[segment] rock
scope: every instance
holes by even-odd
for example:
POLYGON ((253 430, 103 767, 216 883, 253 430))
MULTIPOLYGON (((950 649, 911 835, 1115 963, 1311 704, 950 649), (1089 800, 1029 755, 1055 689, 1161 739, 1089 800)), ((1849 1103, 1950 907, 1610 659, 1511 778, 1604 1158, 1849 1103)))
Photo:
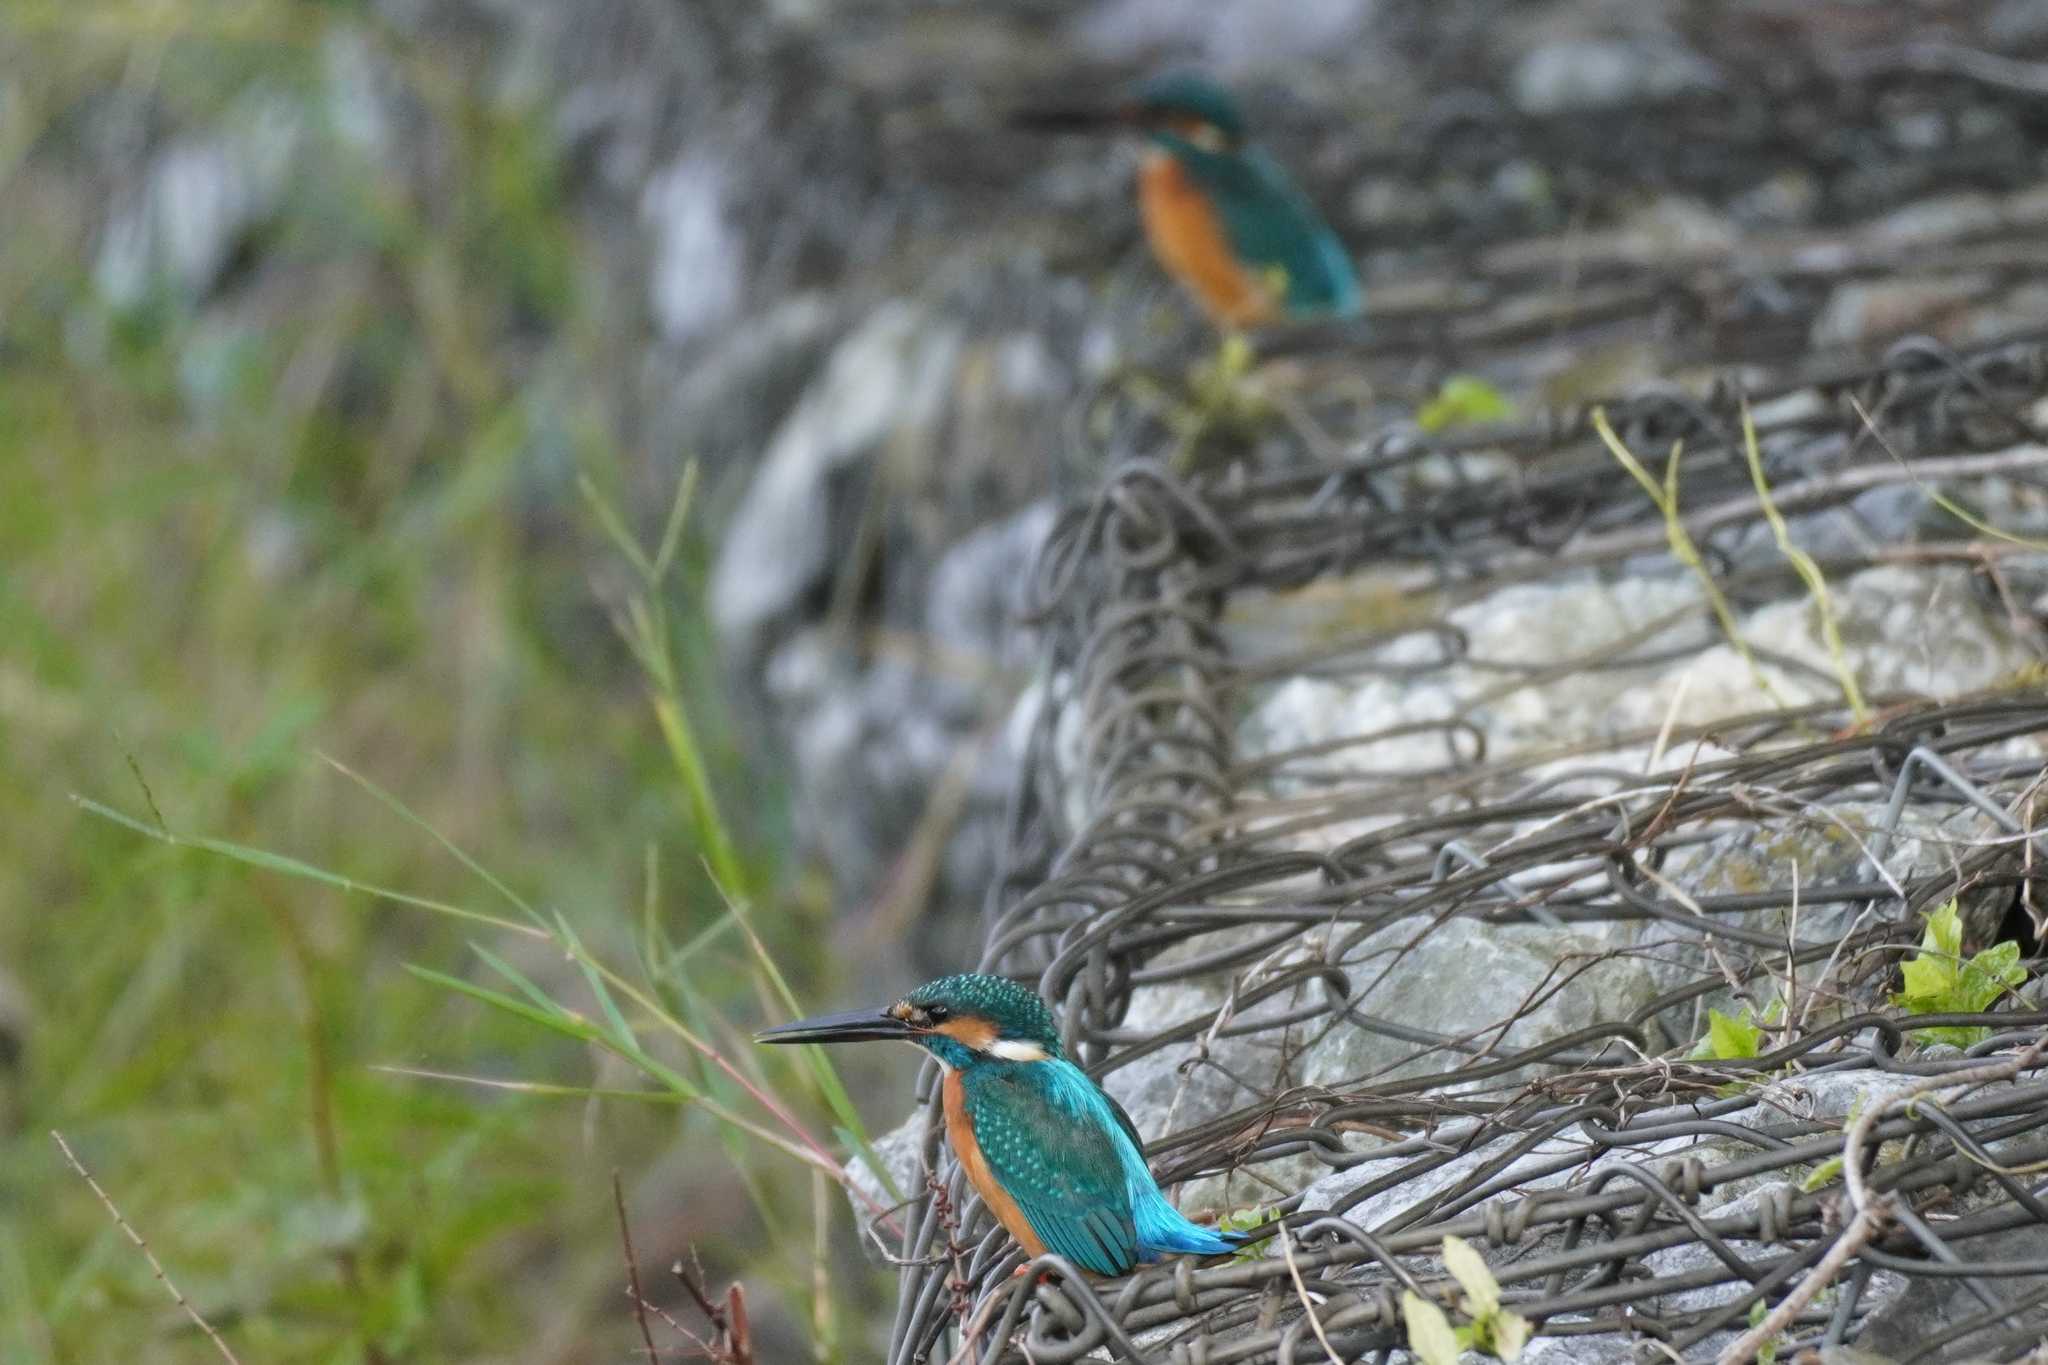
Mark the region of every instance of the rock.
POLYGON ((890 1131, 873 1138, 870 1145, 897 1191, 893 1195, 865 1157, 856 1155, 847 1162, 854 1205, 858 1213, 865 1217, 868 1204, 888 1207, 919 1189, 926 1178, 922 1154, 925 1118, 920 1112, 890 1131))
MULTIPOLYGON (((1858 1336, 1858 1347, 1881 1357, 1906 1358, 1924 1345, 1947 1335, 1956 1323, 1983 1314, 1984 1306, 1961 1280, 1941 1277, 1920 1278, 1913 1293, 1896 1294, 1866 1320, 1858 1336)), ((1972 1238, 1963 1254, 1968 1262, 2025 1261, 2040 1262, 2048 1259, 2048 1229, 2037 1224, 1972 1238)), ((2025 1281, 1995 1279, 1993 1292, 2004 1301, 2016 1297, 2012 1289, 2025 1281)), ((1989 1329, 1995 1334, 2004 1326, 2002 1322, 1989 1329)))
POLYGON ((921 976, 939 975, 977 956, 981 893, 998 872, 1001 822, 1027 734, 991 711, 989 679, 1020 665, 1028 644, 1012 628, 1026 576, 1052 523, 1051 505, 1039 504, 968 537, 940 560, 929 585, 923 655, 900 649, 867 657, 843 647, 830 626, 806 628, 772 651, 765 669, 766 688, 789 750, 799 829, 833 871, 842 902, 872 908, 875 898, 924 891, 907 902, 890 901, 881 913, 914 915, 933 910, 906 948, 921 976))
MULTIPOLYGON (((1759 708, 1757 675, 1700 623, 1697 587, 1684 576, 1512 584, 1448 614, 1468 640, 1470 660, 1431 667, 1442 646, 1429 631, 1393 638, 1376 653, 1377 671, 1346 680, 1295 676, 1259 697, 1239 730, 1240 755, 1256 756, 1461 715, 1487 732, 1490 759, 1654 729, 1667 717, 1688 728, 1759 708), (1556 678, 1505 691, 1488 661, 1511 659, 1531 667, 1568 662, 1675 613, 1679 620, 1647 648, 1696 639, 1692 655, 1634 668, 1560 669, 1556 678)), ((1675 928, 1618 923, 1573 926, 1497 925, 1461 915, 1436 922, 1398 921, 1351 947, 1343 961, 1357 1012, 1452 1038, 1483 1034, 1532 999, 1538 1002, 1507 1036, 1521 1047, 1632 1013, 1679 980, 1697 979, 1697 952, 1669 952, 1675 928), (1609 956, 1567 990, 1553 990, 1561 968, 1634 945, 1639 934, 1653 935, 1667 950, 1609 956)), ((1237 1077, 1253 1077, 1264 1093, 1291 1085, 1356 1087, 1445 1068, 1448 1054, 1360 1027, 1343 1024, 1285 1044, 1273 1036, 1197 1038, 1154 1051, 1105 1077, 1146 1133, 1180 1129, 1259 1098, 1237 1077)), ((1955 570, 1870 569, 1833 586, 1848 665, 1871 694, 1903 690, 1953 697, 2017 670, 2030 656, 1955 570)), ((1784 862, 1797 861, 1806 887, 1856 877, 1883 815, 1882 802, 1837 808, 1846 829, 1823 820, 1789 825, 1762 840, 1750 829, 1674 853, 1664 870, 1680 887, 1724 892, 1785 884, 1784 862)), ((1120 1031, 1144 1035, 1211 1014, 1278 972, 1326 960, 1329 945, 1320 933, 1287 940, 1238 977, 1206 976, 1136 989, 1120 1031)), ((1790 600, 1754 610, 1740 624, 1752 645, 1817 666, 1815 676, 1759 665, 1788 705, 1832 697, 1827 652, 1812 604, 1790 600)), ((1940 871, 1956 843, 1993 832, 1973 809, 1909 812, 1884 850, 1886 864, 1899 876, 1940 871)), ((1442 765, 1446 755, 1441 734, 1401 734, 1319 756, 1323 779, 1349 765, 1367 784, 1442 765)), ((1234 930, 1174 946, 1153 967, 1253 941, 1254 930, 1234 930)), ((1801 938, 1840 933, 1853 906, 1803 909, 1801 938)), ((1386 821, 1366 819, 1316 829, 1312 845, 1327 849, 1386 821)), ((1636 743, 1599 760, 1613 771, 1653 771, 1649 749, 1636 743)), ((1298 1009, 1315 982, 1257 1004, 1238 1020, 1298 1009)), ((1663 754, 1662 769, 1719 757, 1716 747, 1684 745, 1663 754)), ((1186 1192, 1191 1207, 1231 1203, 1229 1188, 1209 1181, 1186 1192)), ((1788 928, 1789 909, 1757 918, 1756 927, 1788 928)), ((1283 798, 1295 789, 1283 770, 1269 784, 1283 798)), ((1653 1049, 1683 1044, 1691 1034, 1651 1040, 1653 1049)), ((1533 884, 1557 869, 1523 873, 1533 884)), ((1559 764, 1584 767, 1584 754, 1559 764)))
MULTIPOLYGON (((1991 686, 2030 663, 2031 653, 2013 636, 2005 619, 1981 604, 1962 569, 1881 566, 1829 585, 1847 666, 1868 696, 1899 691, 1943 700, 1991 686)), ((1796 674, 1762 661, 1757 672, 1790 705, 1840 698, 1817 606, 1804 599, 1770 604, 1744 617, 1740 633, 1753 646, 1796 659, 1819 672, 1796 674)), ((1698 724, 1759 705, 1759 685, 1731 646, 1722 642, 1661 674, 1654 685, 1625 710, 1630 722, 1654 724, 1662 718, 1657 706, 1670 704, 1682 679, 1688 690, 1676 712, 1680 724, 1698 724)))
POLYGON ((1379 0, 1296 0, 1281 6, 1262 0, 1111 0, 1091 8, 1076 26, 1081 43, 1099 58, 1122 62, 1170 58, 1195 60, 1220 74, 1231 75, 1312 59, 1356 42, 1370 30, 1379 0))
POLYGON ((1742 237, 1736 223, 1699 200, 1666 194, 1628 218, 1623 231, 1641 243, 1642 259, 1667 261, 1674 257, 1714 257, 1733 252, 1742 237))
POLYGON ((2021 49, 2048 46, 2048 7, 2035 0, 1999 0, 1984 21, 1985 34, 1991 46, 2002 49, 2021 49))
POLYGON ((877 454, 886 442, 929 441, 963 341, 960 328, 911 303, 897 301, 882 305, 837 346, 823 371, 773 438, 721 545, 711 584, 711 615, 730 647, 743 656, 756 652, 763 632, 823 579, 835 548, 832 542, 832 478, 877 454))
POLYGON ((727 204, 728 168, 722 159, 703 151, 692 151, 677 158, 646 182, 639 209, 652 241, 649 289, 651 311, 665 340, 681 343, 699 337, 732 317, 741 305, 741 282, 746 276, 746 242, 729 216, 727 204))
POLYGON ((1521 1365, 1642 1365, 1634 1340, 1616 1335, 1537 1337, 1531 1340, 1519 1358, 1521 1365))
POLYGON ((1025 589, 1056 516, 1051 502, 1039 502, 1000 522, 976 530, 945 553, 934 570, 925 615, 926 635, 969 672, 997 668, 1024 668, 1030 663, 1032 635, 1015 628, 1027 605, 1025 589))
POLYGON ((1957 194, 1913 203, 1892 211, 1867 230, 1872 243, 1897 249, 1905 249, 1951 243, 1967 235, 1995 230, 2002 225, 2002 216, 1998 203, 1991 196, 1980 194, 1957 194))
POLYGON ((1669 42, 1568 37, 1535 46, 1517 62, 1508 80, 1515 104, 1531 115, 1550 115, 1615 108, 1717 86, 1719 75, 1701 58, 1669 42))
POLYGON ((390 153, 399 135, 394 112, 403 97, 403 85, 397 74, 377 53, 365 35, 353 28, 329 28, 321 43, 326 124, 338 138, 366 156, 381 159, 390 153))
MULTIPOLYGON (((1491 702, 1477 701, 1481 693, 1497 689, 1499 674, 1460 663, 1429 668, 1443 648, 1433 631, 1418 631, 1393 639, 1375 654, 1388 671, 1347 681, 1292 677, 1258 701, 1240 733, 1241 752, 1249 757, 1446 718, 1471 704, 1471 718, 1489 733, 1489 754, 1496 759, 1529 747, 1547 746, 1568 738, 1614 733, 1638 720, 1614 715, 1659 671, 1655 668, 1603 670, 1516 691, 1491 702), (1402 666, 1420 670, 1410 677, 1392 674, 1402 666)), ((1510 585, 1450 613, 1449 622, 1467 634, 1470 657, 1541 665, 1588 653, 1698 601, 1697 588, 1681 578, 1510 585)), ((1341 765, 1380 774, 1436 767, 1448 757, 1440 733, 1399 734, 1344 750, 1333 758, 1341 765)))
MULTIPOLYGON (((1500 1179, 1522 1174, 1498 1200, 1509 1203, 1542 1190, 1580 1183, 1602 1166, 1632 1166, 1662 1172, 1681 1157, 1711 1168, 1756 1152, 1750 1144, 1723 1136, 1664 1139, 1610 1152, 1588 1167, 1574 1163, 1560 1170, 1545 1170, 1560 1158, 1584 1155, 1584 1143, 1573 1136, 1548 1139, 1522 1154, 1500 1179)), ((1755 1104, 1721 1116, 1722 1121, 1757 1130, 1777 1126, 1789 1116, 1840 1124, 1863 1105, 1913 1086, 1917 1078, 1874 1069, 1789 1076, 1768 1082, 1755 1104)), ((1462 1182, 1509 1150, 1517 1138, 1503 1137, 1346 1208, 1345 1218, 1368 1231, 1462 1182)), ((1866 1289, 1872 1303, 1883 1304, 1875 1320, 1884 1323, 1897 1316, 1899 1332, 1936 1328, 1950 1311, 1963 1316, 1977 1305, 1958 1284, 1960 1299, 1944 1294, 1908 1294, 1904 1277, 1880 1272, 1866 1289)), ((1637 1362, 1638 1338, 1611 1334, 1533 1340, 1522 1360, 1564 1365, 1587 1361, 1637 1362)), ((1796 1169, 1717 1185, 1698 1213, 1708 1220, 1750 1211, 1808 1172, 1796 1169)), ((1368 1160, 1342 1171, 1331 1171, 1309 1185, 1300 1202, 1303 1210, 1330 1209, 1354 1190, 1388 1173, 1386 1165, 1368 1160)), ((1719 1264, 1712 1251, 1696 1241, 1644 1255, 1642 1262, 1663 1277, 1719 1264)), ((1660 1302, 1671 1312, 1695 1311, 1725 1303, 1744 1288, 1733 1281, 1670 1294, 1660 1302)), ((1973 1256, 2048 1256, 2048 1232, 2026 1228, 2027 1251, 1991 1251, 1985 1242, 1973 1243, 1973 1256)), ((1469 1138, 1471 1120, 1453 1120, 1442 1125, 1431 1135, 1448 1149, 1469 1138)), ((1691 1105, 1679 1105, 1663 1113, 1638 1116, 1638 1123, 1649 1128, 1665 1118, 1682 1122, 1698 1115, 1691 1105)), ((1897 1350, 1895 1334, 1880 1338, 1866 1327, 1864 1345, 1897 1350)), ((1737 1238, 1730 1243, 1738 1254, 1755 1256, 1770 1248, 1737 1238)), ((1557 1234, 1522 1243, 1522 1254, 1531 1254, 1557 1234)), ((1719 1343, 1703 1351, 1710 1358, 1719 1343)))
POLYGON ((1806 225, 1812 221, 1821 204, 1822 196, 1821 186, 1810 172, 1786 168, 1731 199, 1727 207, 1730 218, 1744 226, 1781 229, 1806 225))
POLYGON ((711 467, 722 467, 763 446, 794 405, 828 353, 842 322, 839 310, 820 294, 804 293, 733 321, 720 329, 716 346, 702 352, 676 347, 650 347, 640 384, 658 413, 659 446, 699 453, 711 467))
POLYGON ((1934 330, 1939 336, 1944 325, 1993 288, 1994 281, 1987 275, 1965 274, 1945 276, 1904 276, 1839 284, 1811 326, 1810 339, 1815 347, 1868 345, 1916 330, 1934 330))

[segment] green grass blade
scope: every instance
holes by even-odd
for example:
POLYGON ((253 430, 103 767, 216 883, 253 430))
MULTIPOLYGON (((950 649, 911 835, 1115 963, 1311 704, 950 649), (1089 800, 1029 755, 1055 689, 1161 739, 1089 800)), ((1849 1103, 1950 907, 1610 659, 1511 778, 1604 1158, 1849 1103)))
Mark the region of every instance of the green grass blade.
POLYGON ((554 919, 559 937, 567 946, 569 954, 581 971, 611 1026, 615 1038, 621 1045, 638 1051, 640 1046, 636 1036, 615 1002, 602 977, 594 967, 586 950, 565 917, 557 911, 554 919))
POLYGON ((175 835, 87 797, 73 794, 71 800, 81 810, 167 845, 210 853, 256 868, 326 885, 334 888, 538 938, 548 938, 546 930, 491 914, 358 880, 289 856, 206 836, 175 835))
POLYGON ((698 464, 693 458, 685 463, 684 467, 650 574, 650 587, 665 576, 679 548, 689 509, 693 501, 698 478, 698 464))
POLYGON ((591 1087, 470 1075, 392 1064, 378 1064, 366 1068, 372 1072, 531 1095, 544 1098, 619 1099, 675 1106, 690 1104, 689 1098, 668 1090, 630 1089, 615 1087, 591 1087))
POLYGON ((538 1007, 551 1012, 566 1013, 562 1006, 523 973, 506 961, 480 944, 472 942, 468 946, 482 961, 514 986, 538 1007))
POLYGON ((577 482, 579 492, 606 534, 616 547, 632 564, 643 579, 652 581, 656 575, 653 565, 612 504, 601 492, 587 474, 579 474, 577 482))
POLYGON ((1867 722, 1870 714, 1847 658, 1838 622, 1822 571, 1812 557, 1793 543, 1787 525, 1772 496, 1763 468, 1753 418, 1746 400, 1740 406, 1746 461, 1760 504, 1780 552, 1805 584, 1820 616, 1823 639, 1843 694, 1859 724, 1867 722))
POLYGON ((320 758, 342 775, 354 782, 396 814, 429 836, 466 868, 526 915, 537 925, 545 925, 543 917, 520 895, 398 798, 365 776, 356 772, 330 755, 321 752, 320 758))
POLYGON ((1759 690, 1779 709, 1786 709, 1785 701, 1770 682, 1740 632, 1733 609, 1682 521, 1677 494, 1677 477, 1681 449, 1675 446, 1661 486, 1614 432, 1603 408, 1595 408, 1590 418, 1605 447, 1645 491, 1665 522, 1667 537, 1673 556, 1690 570, 1701 585, 1724 636, 1746 664, 1759 690))
POLYGON ((550 1010, 538 1008, 514 997, 417 964, 405 963, 405 969, 420 979, 472 998, 561 1035, 582 1042, 605 1042, 602 1030, 583 1018, 565 1010, 550 1010))
POLYGON ((749 895, 749 883, 714 797, 696 737, 681 703, 673 694, 654 696, 653 704, 660 729, 683 783, 695 832, 703 842, 713 879, 728 899, 749 895))
MULTIPOLYGON (((825 1049, 817 1044, 797 1049, 804 1058, 822 1097, 840 1126, 852 1136, 854 1147, 877 1175, 892 1201, 904 1197, 896 1188, 885 1164, 874 1151, 864 1124, 825 1049)), ((779 968, 748 920, 740 902, 727 896, 727 912, 743 931, 753 954, 792 1018, 802 1014, 802 1009, 779 968)))

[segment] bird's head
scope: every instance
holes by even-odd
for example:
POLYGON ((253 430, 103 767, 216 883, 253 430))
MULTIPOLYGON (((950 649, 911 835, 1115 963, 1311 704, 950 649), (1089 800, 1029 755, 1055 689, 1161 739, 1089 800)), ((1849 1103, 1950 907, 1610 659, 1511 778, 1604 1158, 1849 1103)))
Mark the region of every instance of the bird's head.
POLYGON ((1056 1024, 1050 1010, 1032 990, 1005 978, 974 972, 947 977, 922 985, 890 1006, 806 1019, 760 1032, 755 1040, 766 1043, 827 1043, 879 1039, 917 1043, 954 1070, 991 1061, 1036 1062, 1061 1056, 1056 1024))
POLYGON ((1212 153, 1236 149, 1244 138, 1244 121, 1235 100, 1223 88, 1200 74, 1182 71, 1155 77, 1140 86, 1132 103, 1127 107, 1126 118, 1158 141, 1178 140, 1212 153))
POLYGON ((1141 84, 1126 101, 1035 107, 1016 111, 1011 118, 1012 125, 1040 133, 1105 132, 1133 128, 1172 151, 1188 146, 1218 154, 1239 149, 1245 135, 1243 119, 1235 100, 1217 83, 1192 71, 1178 71, 1155 77, 1141 84))

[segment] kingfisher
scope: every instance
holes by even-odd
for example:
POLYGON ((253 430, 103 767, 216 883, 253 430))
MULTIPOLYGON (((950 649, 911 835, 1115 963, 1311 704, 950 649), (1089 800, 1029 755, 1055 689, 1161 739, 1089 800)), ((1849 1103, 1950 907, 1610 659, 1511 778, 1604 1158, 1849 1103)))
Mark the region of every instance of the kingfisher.
POLYGON ((1094 1274, 1115 1277, 1169 1253, 1216 1255, 1236 1250, 1247 1234, 1202 1227, 1176 1211, 1159 1189, 1142 1155, 1142 1140, 1125 1110, 1064 1054, 1051 1010, 1032 990, 1000 976, 972 973, 949 976, 923 985, 888 1007, 805 1019, 761 1032, 756 1041, 777 1044, 901 1040, 921 1047, 942 1064, 945 1132, 961 1167, 992 1214, 1030 1257, 1053 1252, 1094 1274))
POLYGON ((1173 72, 1140 85, 1133 100, 1111 112, 1043 111, 1021 116, 1021 123, 1042 129, 1135 126, 1149 141, 1138 175, 1140 211, 1149 245, 1162 266, 1226 334, 1277 321, 1349 317, 1360 310, 1360 292, 1349 256, 1339 239, 1278 162, 1246 138, 1244 120, 1236 102, 1222 87, 1196 72, 1173 72))

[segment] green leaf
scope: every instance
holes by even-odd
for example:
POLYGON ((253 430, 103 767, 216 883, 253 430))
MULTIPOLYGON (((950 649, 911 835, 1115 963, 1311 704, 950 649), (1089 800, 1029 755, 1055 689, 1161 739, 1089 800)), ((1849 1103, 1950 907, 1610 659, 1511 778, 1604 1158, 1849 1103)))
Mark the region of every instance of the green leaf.
POLYGON ((554 1014, 564 1014, 564 1009, 529 978, 496 954, 472 940, 469 946, 476 955, 496 972, 517 987, 536 1007, 554 1014))
POLYGON ((1726 1060, 1753 1058, 1759 1055, 1762 1030, 1755 1020, 1751 1008, 1745 1005, 1739 1017, 1732 1017, 1716 1009, 1709 1009, 1709 1033, 1694 1048, 1690 1055, 1692 1059, 1726 1060))
POLYGON ((1952 959, 1960 958, 1962 942, 1962 931, 1957 900, 1951 899, 1930 916, 1923 942, 1924 949, 1943 954, 1952 959))
POLYGON ((557 933, 581 971, 611 1026, 612 1039, 628 1052, 639 1050, 638 1041, 603 980, 566 917, 557 911, 555 917, 557 933))
POLYGON ((1801 1184, 1802 1193, 1815 1193, 1840 1176, 1843 1169, 1843 1157, 1837 1156, 1820 1163, 1814 1170, 1801 1184))
POLYGON ((1513 415, 1513 405, 1491 384, 1474 376, 1458 375, 1447 379, 1437 394, 1418 410, 1416 421, 1424 431, 1433 433, 1453 427, 1505 420, 1513 415))
POLYGON ((548 1010, 538 1008, 514 997, 419 965, 407 963, 404 969, 421 979, 490 1005, 500 1010, 540 1025, 556 1033, 584 1042, 597 1041, 602 1035, 602 1031, 581 1016, 559 1008, 548 1010))
MULTIPOLYGON (((2026 982, 2019 945, 2012 940, 1992 945, 1966 960, 1961 958, 1962 928, 1956 901, 1952 900, 1930 913, 1918 954, 1901 963, 1902 990, 1893 1002, 1914 1014, 1984 1012, 2008 991, 2026 982)), ((1943 1027, 1918 1030, 1919 1041, 1967 1047, 1990 1035, 1984 1027, 1943 1027)))
MULTIPOLYGON (((1216 1225, 1220 1231, 1233 1232, 1246 1232, 1262 1227, 1272 1215, 1262 1206, 1256 1206, 1227 1212, 1218 1217, 1216 1225)), ((1246 1246, 1234 1254, 1233 1261, 1247 1261, 1261 1258, 1271 1243, 1256 1243, 1246 1246)))
POLYGON ((2017 987, 2026 981, 2026 970, 2020 964, 2021 950, 2018 942, 2009 940, 1994 945, 1976 954, 1966 965, 1966 974, 1985 977, 1987 985, 1995 985, 2001 989, 2017 987))
POLYGON ((1460 1350, 1459 1343, 1446 1315, 1438 1306, 1409 1291, 1404 1291, 1402 1297, 1402 1312, 1407 1331, 1409 1349, 1423 1365, 1456 1365, 1460 1350))
POLYGON ((1526 1346, 1531 1334, 1530 1323, 1520 1315, 1510 1312, 1500 1312, 1493 1320, 1493 1352, 1502 1361, 1511 1362, 1517 1360, 1526 1346))
POLYGON ((1486 1319, 1498 1311, 1500 1304, 1498 1284, 1482 1256, 1465 1239, 1447 1235, 1442 1242, 1442 1255, 1447 1269, 1465 1291, 1467 1298, 1466 1310, 1476 1319, 1486 1319))
MULTIPOLYGON (((1758 1347, 1756 1358, 1761 1365, 1774 1365, 1778 1351, 1778 1340, 1774 1337, 1758 1347)), ((1760 1325, 1767 1315, 1767 1306, 1763 1300, 1759 1299, 1752 1305, 1747 1318, 1748 1325, 1753 1329, 1760 1325)))

